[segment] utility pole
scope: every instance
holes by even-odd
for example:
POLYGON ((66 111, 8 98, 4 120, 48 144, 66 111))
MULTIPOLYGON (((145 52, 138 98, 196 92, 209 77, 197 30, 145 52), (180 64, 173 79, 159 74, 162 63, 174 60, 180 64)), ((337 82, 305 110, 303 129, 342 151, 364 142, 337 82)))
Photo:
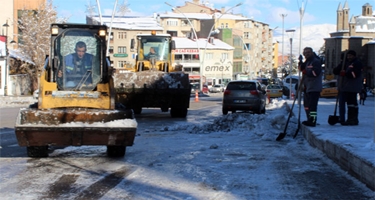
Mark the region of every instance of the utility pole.
POLYGON ((5 79, 4 92, 4 96, 8 96, 8 83, 7 85, 8 80, 9 68, 8 69, 9 61, 8 63, 9 52, 7 42, 8 44, 8 29, 9 25, 8 24, 8 20, 6 20, 6 23, 2 26, 6 28, 6 32, 5 47, 6 54, 5 61, 5 79))
POLYGON ((284 64, 284 18, 288 15, 286 14, 281 14, 282 20, 282 62, 281 66, 283 70, 284 68, 283 69, 284 64))

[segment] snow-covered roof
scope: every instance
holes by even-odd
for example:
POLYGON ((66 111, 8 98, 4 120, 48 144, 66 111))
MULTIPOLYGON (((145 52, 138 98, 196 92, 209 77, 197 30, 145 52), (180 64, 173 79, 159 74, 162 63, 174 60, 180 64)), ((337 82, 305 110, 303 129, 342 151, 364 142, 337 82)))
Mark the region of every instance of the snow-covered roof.
POLYGON ((207 41, 206 37, 205 39, 201 38, 197 40, 193 40, 188 38, 180 37, 174 37, 173 40, 174 40, 176 44, 176 48, 183 49, 190 49, 188 48, 197 49, 199 45, 200 50, 201 49, 207 48, 208 49, 217 49, 228 50, 232 50, 235 48, 218 39, 213 39, 213 43, 207 42, 207 41))
POLYGON ((9 57, 13 58, 18 59, 25 62, 30 64, 34 65, 36 64, 32 61, 31 60, 31 59, 27 57, 16 49, 15 50, 9 49, 9 57))
MULTIPOLYGON (((112 23, 112 27, 115 28, 125 29, 132 30, 163 30, 163 29, 154 17, 117 17, 113 19, 112 23)), ((102 19, 103 24, 107 25, 109 27, 111 24, 111 17, 107 16, 103 16, 102 19)), ((99 22, 100 18, 96 16, 92 17, 92 19, 99 22)))
POLYGON ((213 14, 215 19, 219 19, 217 18, 224 19, 240 20, 252 20, 252 19, 238 15, 230 14, 226 13, 228 14, 215 13, 213 14))
POLYGON ((355 20, 356 25, 355 26, 355 31, 358 32, 375 32, 375 17, 365 16, 358 16, 355 20))
POLYGON ((168 12, 166 13, 159 13, 157 14, 161 17, 159 18, 175 18, 184 19, 188 18, 189 20, 192 19, 204 20, 207 19, 212 19, 212 15, 210 15, 206 13, 180 13, 168 12))

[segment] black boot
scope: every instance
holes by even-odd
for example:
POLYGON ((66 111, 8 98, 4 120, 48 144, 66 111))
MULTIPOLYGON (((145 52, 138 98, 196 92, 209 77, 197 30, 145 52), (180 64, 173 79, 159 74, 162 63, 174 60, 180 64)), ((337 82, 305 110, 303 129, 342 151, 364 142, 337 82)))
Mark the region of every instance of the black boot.
POLYGON ((315 111, 310 111, 309 113, 309 117, 307 121, 303 121, 302 124, 308 126, 314 127, 316 126, 317 112, 315 111))
POLYGON ((341 124, 345 126, 350 126, 357 125, 359 124, 358 117, 358 108, 357 106, 355 107, 348 107, 348 117, 347 121, 346 121, 342 123, 341 124))

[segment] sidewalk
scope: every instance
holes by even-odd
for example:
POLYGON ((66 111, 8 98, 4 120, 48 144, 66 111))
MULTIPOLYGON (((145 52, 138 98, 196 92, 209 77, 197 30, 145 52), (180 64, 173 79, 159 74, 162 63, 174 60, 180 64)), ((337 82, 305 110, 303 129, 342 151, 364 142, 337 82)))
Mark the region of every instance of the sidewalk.
MULTIPOLYGON (((343 126, 338 123, 334 125, 329 125, 327 121, 329 116, 334 114, 335 99, 330 99, 320 98, 318 108, 318 118, 317 122, 320 124, 315 127, 309 127, 302 125, 301 131, 303 136, 304 136, 311 146, 315 147, 323 152, 343 169, 366 185, 366 186, 375 191, 375 157, 374 124, 375 123, 374 116, 375 109, 374 106, 374 96, 371 96, 366 99, 365 105, 359 105, 359 126, 343 126)), ((304 121, 306 117, 303 109, 301 112, 301 121, 304 121)), ((294 113, 298 113, 298 106, 294 106, 294 113)))
POLYGON ((15 107, 19 106, 24 107, 25 105, 29 105, 34 103, 37 102, 37 99, 35 99, 31 96, 33 95, 28 95, 30 96, 0 96, 0 107, 15 107))

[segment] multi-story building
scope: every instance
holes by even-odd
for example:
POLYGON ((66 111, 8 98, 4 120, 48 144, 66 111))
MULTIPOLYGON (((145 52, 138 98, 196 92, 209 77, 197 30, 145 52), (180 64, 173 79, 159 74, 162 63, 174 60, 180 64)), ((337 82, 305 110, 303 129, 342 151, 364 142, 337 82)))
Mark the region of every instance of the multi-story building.
POLYGON ((328 80, 334 77, 332 73, 333 68, 337 66, 340 62, 341 53, 346 50, 351 49, 356 51, 364 66, 363 75, 364 80, 366 80, 368 86, 375 87, 373 78, 375 73, 374 51, 375 25, 375 15, 373 15, 373 10, 371 5, 367 3, 362 6, 362 14, 357 16, 352 16, 349 21, 349 11, 350 9, 346 1, 343 7, 340 2, 337 11, 337 28, 336 32, 330 33, 330 37, 325 39, 325 55, 326 59, 325 64, 325 75, 328 80))
POLYGON ((41 6, 39 5, 45 4, 47 0, 1 0, 0 13, 0 24, 1 28, 0 37, 0 95, 5 95, 3 94, 12 95, 12 90, 11 85, 9 81, 9 58, 7 63, 6 61, 6 50, 17 48, 18 38, 18 24, 17 26, 18 19, 22 13, 22 10, 35 10, 41 6), (6 91, 4 90, 6 85, 7 87, 6 91))
MULTIPOLYGON (((198 39, 192 38, 193 34, 190 28, 186 33, 183 28, 179 34, 184 34, 180 37, 173 37, 176 44, 175 56, 173 65, 179 64, 183 66, 183 70, 189 73, 190 79, 193 82, 198 82, 202 80, 209 85, 225 83, 233 79, 232 73, 233 71, 232 61, 233 55, 233 47, 225 43, 218 39, 212 39, 212 37, 208 43, 205 39, 198 39), (205 52, 205 58, 199 58, 205 52), (205 66, 201 71, 201 66, 205 66)), ((147 33, 154 29, 159 33, 168 33, 172 35, 178 35, 171 29, 165 29, 159 25, 159 16, 155 15, 154 17, 143 18, 137 17, 128 18, 120 17, 113 18, 109 46, 109 54, 112 66, 120 68, 131 68, 135 66, 136 50, 132 51, 130 48, 130 43, 131 39, 136 37, 137 34, 147 33)), ((99 17, 87 17, 87 23, 92 24, 99 24, 99 17)), ((111 20, 110 16, 102 16, 102 23, 110 26, 111 20)))
MULTIPOLYGON (((137 34, 147 33, 151 33, 152 30, 157 31, 157 33, 163 33, 164 31, 163 27, 161 27, 156 18, 152 17, 115 17, 112 21, 112 26, 108 50, 112 66, 120 68, 131 68, 135 66, 136 51, 131 49, 131 39, 135 39, 137 34)), ((87 24, 100 24, 100 20, 99 17, 95 16, 93 17, 87 17, 87 24)), ((102 23, 110 27, 111 23, 111 16, 102 16, 102 23)))
MULTIPOLYGON (((274 49, 272 41, 273 35, 269 25, 243 16, 231 14, 223 8, 219 10, 212 7, 206 3, 200 3, 199 0, 193 0, 193 2, 185 2, 185 6, 178 6, 172 9, 173 13, 160 14, 161 20, 164 28, 169 29, 173 28, 173 32, 178 33, 183 32, 182 29, 187 29, 186 25, 186 21, 190 20, 194 27, 198 38, 204 38, 215 37, 235 47, 233 61, 233 75, 246 75, 245 78, 266 77, 271 77, 274 60, 274 49), (173 20, 175 20, 174 27, 167 25, 166 27, 164 21, 171 21, 170 16, 173 15, 173 20), (206 18, 208 14, 210 17, 206 18)), ((233 77, 238 79, 238 76, 233 77)))
POLYGON ((206 39, 198 39, 198 40, 182 37, 173 37, 176 43, 175 58, 175 64, 182 64, 184 71, 188 72, 191 82, 200 82, 201 79, 203 84, 204 83, 208 85, 209 87, 216 84, 226 84, 233 79, 233 53, 234 47, 218 39, 211 38, 207 44, 206 39), (205 56, 204 58, 200 58, 199 56, 201 51, 203 51, 205 56), (205 66, 201 69, 200 71, 201 66, 205 66))
MULTIPOLYGON (((130 39, 140 32, 154 28, 159 31, 170 34, 177 38, 189 38, 191 40, 203 41, 204 44, 196 48, 199 52, 197 54, 201 61, 197 63, 194 69, 198 68, 203 70, 199 74, 204 74, 205 69, 213 64, 205 61, 215 59, 213 63, 219 63, 223 60, 222 56, 208 58, 212 52, 208 47, 211 41, 216 41, 213 47, 222 41, 234 48, 233 53, 228 58, 224 57, 231 64, 232 74, 231 80, 236 79, 253 79, 257 77, 271 77, 275 61, 272 30, 270 29, 268 24, 263 23, 238 15, 229 14, 223 9, 219 10, 211 8, 205 4, 200 4, 198 0, 193 0, 193 2, 185 2, 185 6, 180 6, 173 8, 173 12, 159 13, 155 13, 154 16, 147 18, 134 18, 116 17, 113 21, 113 29, 114 39, 111 48, 111 52, 117 50, 119 45, 116 41, 116 32, 123 31, 127 32, 128 47, 130 44, 130 39), (146 26, 140 24, 142 20, 154 24, 146 26), (131 28, 127 27, 131 24, 135 25, 131 28)), ((115 67, 123 64, 115 64, 124 60, 126 64, 133 65, 134 61, 134 55, 121 55, 121 58, 115 57, 116 52, 110 55, 115 67)), ((229 79, 220 78, 216 77, 209 78, 218 83, 227 82, 229 79)), ((99 17, 88 17, 88 23, 94 23, 89 19, 94 19, 95 23, 99 22, 99 17)), ((110 25, 110 17, 102 17, 103 23, 110 25)), ((176 61, 180 55, 176 54, 176 61)), ((220 48, 212 51, 221 51, 220 48)), ((191 73, 196 72, 195 70, 191 70, 191 73)), ((185 67, 193 63, 186 64, 185 67)), ((176 45, 179 46, 177 39, 176 45)), ((204 77, 199 78, 201 81, 204 77)))

